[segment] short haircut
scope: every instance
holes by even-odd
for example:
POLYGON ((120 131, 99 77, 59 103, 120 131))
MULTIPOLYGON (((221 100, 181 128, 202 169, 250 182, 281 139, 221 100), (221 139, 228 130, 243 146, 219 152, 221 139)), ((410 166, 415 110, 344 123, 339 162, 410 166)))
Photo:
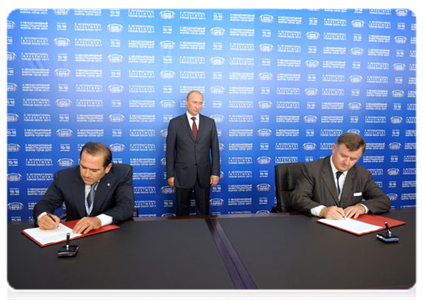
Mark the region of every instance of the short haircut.
POLYGON ((80 154, 80 158, 82 154, 85 150, 88 154, 95 156, 101 153, 104 157, 103 167, 105 168, 111 163, 112 159, 112 153, 110 149, 101 143, 95 142, 87 142, 82 148, 80 154))
POLYGON ((362 148, 362 154, 364 154, 366 148, 366 144, 363 138, 359 135, 354 133, 348 132, 339 136, 336 142, 336 147, 338 147, 342 144, 344 144, 348 150, 352 151, 356 151, 362 148))
POLYGON ((201 94, 199 95, 203 96, 202 93, 197 90, 193 90, 191 91, 187 94, 186 99, 189 100, 189 97, 192 95, 190 94, 196 93, 201 94))

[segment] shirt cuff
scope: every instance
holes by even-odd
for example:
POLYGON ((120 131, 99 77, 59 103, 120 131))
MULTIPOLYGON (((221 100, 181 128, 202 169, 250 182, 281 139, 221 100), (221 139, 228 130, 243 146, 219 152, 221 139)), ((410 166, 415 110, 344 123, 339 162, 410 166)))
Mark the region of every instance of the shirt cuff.
POLYGON ((98 214, 97 218, 100 219, 101 223, 101 226, 103 226, 111 224, 113 220, 113 217, 103 214, 99 215, 98 214))
POLYGON ((326 206, 322 205, 318 205, 320 206, 315 207, 310 210, 311 214, 315 216, 320 217, 321 215, 320 216, 321 210, 326 206))
POLYGON ((38 225, 38 222, 40 218, 47 214, 47 212, 44 212, 38 215, 36 225, 38 225))
POLYGON ((356 205, 362 205, 360 206, 364 207, 365 211, 364 215, 365 214, 369 213, 368 212, 368 208, 363 204, 359 203, 356 205))

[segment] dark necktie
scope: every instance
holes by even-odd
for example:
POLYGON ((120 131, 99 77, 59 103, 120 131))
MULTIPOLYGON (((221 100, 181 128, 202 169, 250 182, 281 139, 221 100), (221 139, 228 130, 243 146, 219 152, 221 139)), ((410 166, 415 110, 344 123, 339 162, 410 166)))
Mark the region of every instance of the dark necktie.
POLYGON ((336 174, 337 179, 337 183, 338 197, 340 194, 340 189, 339 178, 343 173, 344 172, 337 171, 336 174))
POLYGON ((197 135, 198 131, 197 126, 195 120, 197 119, 194 117, 190 118, 193 120, 192 130, 194 137, 195 141, 197 139, 197 135))

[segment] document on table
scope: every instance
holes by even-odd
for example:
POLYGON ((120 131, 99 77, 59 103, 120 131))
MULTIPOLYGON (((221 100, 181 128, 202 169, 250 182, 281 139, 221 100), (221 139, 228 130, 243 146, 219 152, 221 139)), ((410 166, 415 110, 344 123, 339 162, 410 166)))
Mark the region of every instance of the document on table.
POLYGON ((347 218, 343 219, 336 220, 324 219, 320 219, 317 221, 346 231, 347 231, 351 232, 355 234, 359 235, 380 230, 382 227, 370 224, 353 219, 347 218))
POLYGON ((60 223, 57 228, 50 230, 43 230, 39 228, 31 228, 23 230, 24 234, 25 234, 36 242, 42 246, 53 244, 65 241, 67 233, 70 233, 70 239, 81 236, 83 234, 77 234, 73 233, 72 229, 60 223))

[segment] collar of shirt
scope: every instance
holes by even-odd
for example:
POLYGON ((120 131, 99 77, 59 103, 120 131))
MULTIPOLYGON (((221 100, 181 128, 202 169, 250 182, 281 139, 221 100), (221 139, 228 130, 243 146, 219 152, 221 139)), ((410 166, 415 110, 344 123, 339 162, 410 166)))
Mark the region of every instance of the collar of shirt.
POLYGON ((199 115, 194 116, 192 115, 187 111, 186 114, 191 128, 192 128, 193 120, 190 118, 195 117, 196 119, 197 130, 198 128, 199 130, 199 119, 200 121, 199 115))
MULTIPOLYGON (((332 156, 331 154, 330 161, 331 167, 334 179, 336 185, 336 172, 340 171, 338 170, 337 170, 332 160, 332 156)), ((341 189, 341 191, 344 184, 348 171, 344 171, 342 175, 340 176, 339 181, 339 182, 341 189)))
MULTIPOLYGON (((85 184, 85 197, 86 199, 91 189, 91 185, 89 185, 85 184)), ((95 192, 98 187, 98 184, 97 185, 95 188, 95 192)), ((100 182, 100 180, 97 182, 98 183, 100 182)))

